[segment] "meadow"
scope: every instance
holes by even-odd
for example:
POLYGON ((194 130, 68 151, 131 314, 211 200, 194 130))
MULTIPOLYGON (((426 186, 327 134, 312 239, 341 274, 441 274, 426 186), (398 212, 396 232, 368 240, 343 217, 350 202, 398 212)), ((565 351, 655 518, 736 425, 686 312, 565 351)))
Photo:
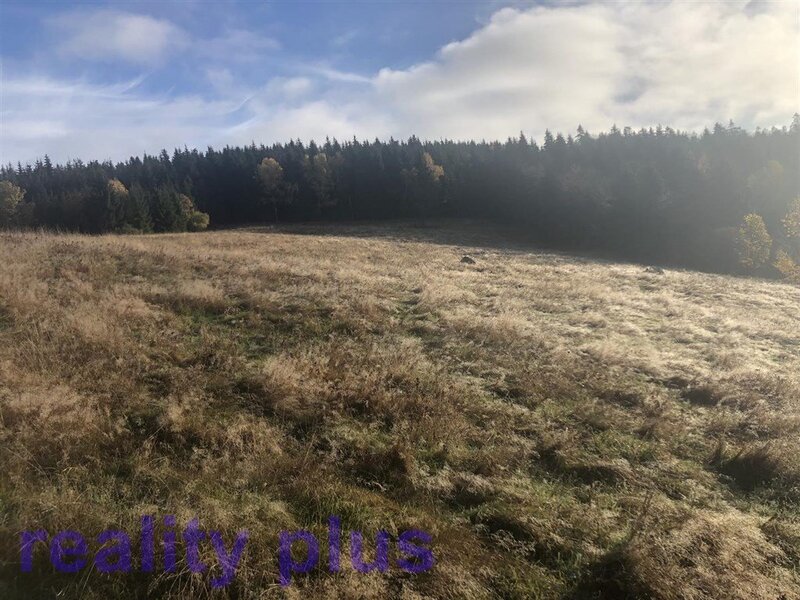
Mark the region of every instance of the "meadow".
MULTIPOLYGON (((468 223, 448 223, 435 228, 409 225, 254 228, 186 234, 94 236, 0 232, 0 598, 469 598, 613 598, 790 600, 800 598, 800 288, 784 283, 581 258, 513 244, 504 232, 468 223), (221 531, 228 545, 242 528, 251 535, 234 580, 220 591, 210 585, 218 570, 192 574, 182 556, 176 572, 105 574, 88 567, 75 574, 55 573, 44 546, 34 552, 32 573, 21 572, 19 532, 77 530, 90 536, 111 528, 136 532, 142 515, 175 515, 180 525, 198 515, 201 526, 221 531), (436 564, 425 573, 358 573, 343 556, 341 573, 331 574, 325 564, 281 587, 276 550, 280 531, 306 529, 324 538, 330 514, 340 516, 342 529, 363 531, 366 554, 374 552, 376 531, 429 531, 436 564)), ((214 549, 207 543, 199 549, 211 565, 214 549)))

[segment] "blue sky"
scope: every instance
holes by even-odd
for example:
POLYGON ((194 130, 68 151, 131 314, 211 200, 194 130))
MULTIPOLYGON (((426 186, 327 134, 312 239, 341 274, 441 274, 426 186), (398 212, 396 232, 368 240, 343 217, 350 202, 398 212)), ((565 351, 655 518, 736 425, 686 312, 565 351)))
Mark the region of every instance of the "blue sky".
POLYGON ((730 118, 747 127, 785 125, 800 108, 798 2, 638 2, 634 3, 524 2, 206 2, 48 2, 0 0, 0 126, 0 161, 28 161, 47 153, 53 158, 113 159, 185 145, 198 147, 304 139, 396 137, 503 139, 520 131, 539 139, 546 128, 570 132, 580 123, 592 130, 628 125, 635 127, 662 124, 696 130, 730 118))

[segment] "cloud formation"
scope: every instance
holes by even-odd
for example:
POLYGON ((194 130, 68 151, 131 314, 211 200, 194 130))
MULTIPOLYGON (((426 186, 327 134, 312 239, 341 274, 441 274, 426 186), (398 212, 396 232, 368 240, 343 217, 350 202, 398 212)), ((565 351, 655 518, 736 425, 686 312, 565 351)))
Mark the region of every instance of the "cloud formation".
POLYGON ((53 27, 63 38, 58 49, 63 56, 108 62, 119 60, 137 64, 152 64, 163 59, 169 50, 185 46, 188 42, 188 36, 183 30, 166 20, 125 12, 109 10, 100 10, 89 13, 82 11, 63 15, 50 20, 53 27))
POLYGON ((3 79, 2 160, 30 160, 47 152, 58 161, 69 157, 118 159, 163 148, 303 139, 397 137, 503 139, 521 131, 539 138, 546 128, 568 132, 580 124, 594 132, 608 127, 666 125, 695 131, 731 119, 748 128, 788 125, 794 112, 800 111, 800 31, 797 2, 754 4, 741 1, 562 5, 499 11, 467 38, 445 45, 428 60, 405 69, 382 69, 375 73, 352 73, 338 65, 299 62, 284 54, 276 41, 235 29, 207 42, 193 41, 175 24, 147 17, 103 11, 78 23, 65 18, 63 50, 94 61, 101 54, 140 64, 162 60, 172 44, 183 44, 184 52, 197 57, 198 79, 208 87, 204 93, 145 94, 137 80, 112 86, 31 76, 3 79), (294 71, 256 83, 240 79, 243 57, 282 61, 294 71), (100 22, 120 35, 98 35, 100 22))
POLYGON ((580 123, 591 129, 606 129, 615 123, 637 127, 663 124, 692 131, 731 118, 748 126, 785 124, 800 107, 800 60, 797 53, 799 40, 797 3, 768 3, 761 12, 747 13, 745 2, 672 3, 668 4, 641 3, 546 7, 523 11, 506 8, 494 14, 489 23, 467 39, 444 46, 435 59, 404 71, 382 70, 374 81, 379 98, 397 109, 399 122, 416 124, 420 132, 433 137, 468 137, 503 138, 518 131, 573 130, 580 123))

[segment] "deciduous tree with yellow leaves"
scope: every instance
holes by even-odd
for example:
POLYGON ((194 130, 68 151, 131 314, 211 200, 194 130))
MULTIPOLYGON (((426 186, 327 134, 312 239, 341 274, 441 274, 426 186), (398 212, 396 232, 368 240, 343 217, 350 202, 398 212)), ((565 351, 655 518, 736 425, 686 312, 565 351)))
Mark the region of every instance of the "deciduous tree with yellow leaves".
POLYGON ((755 270, 767 263, 770 258, 773 242, 762 217, 754 213, 746 215, 739 230, 738 243, 739 260, 741 265, 748 270, 755 270))
POLYGON ((787 215, 783 220, 783 224, 788 241, 788 249, 782 249, 777 252, 775 266, 786 279, 796 283, 800 283, 800 197, 794 200, 787 215))

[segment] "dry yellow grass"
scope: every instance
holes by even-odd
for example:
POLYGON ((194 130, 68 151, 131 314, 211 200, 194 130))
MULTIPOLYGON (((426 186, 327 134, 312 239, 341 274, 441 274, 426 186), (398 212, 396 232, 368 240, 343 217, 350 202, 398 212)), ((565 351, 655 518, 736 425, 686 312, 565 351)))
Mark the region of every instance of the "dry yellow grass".
POLYGON ((196 598, 212 594, 208 574, 117 575, 53 573, 45 552, 37 553, 34 574, 20 573, 18 533, 25 529, 78 530, 90 536, 112 527, 137 531, 140 514, 176 514, 180 524, 196 515, 229 538, 245 527, 252 536, 234 583, 214 596, 245 598, 299 597, 384 598, 800 598, 800 289, 785 284, 679 271, 651 273, 640 266, 593 261, 502 246, 502 234, 454 224, 441 230, 396 227, 260 230, 127 237, 0 233, 0 596, 5 597, 141 597, 196 598), (323 531, 329 514, 341 515, 344 527, 363 530, 368 539, 381 527, 395 534, 412 526, 432 533, 437 564, 427 575, 329 573, 322 567, 282 590, 278 584, 277 533, 287 528, 323 531))

